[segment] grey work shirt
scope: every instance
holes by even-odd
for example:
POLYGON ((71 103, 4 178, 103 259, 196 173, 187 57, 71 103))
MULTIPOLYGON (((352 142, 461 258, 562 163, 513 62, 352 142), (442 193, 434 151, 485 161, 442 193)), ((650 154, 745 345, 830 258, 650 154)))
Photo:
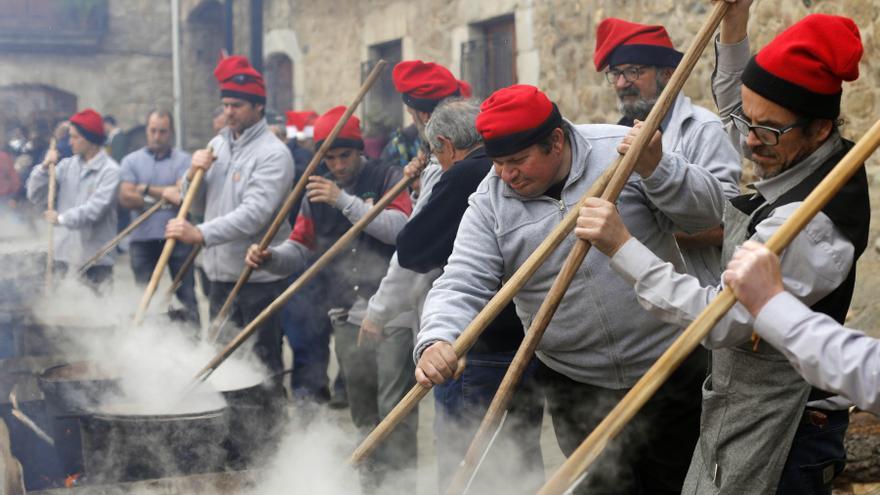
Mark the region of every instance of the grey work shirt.
MULTIPOLYGON (((616 148, 629 129, 610 125, 573 125, 570 142, 573 162, 559 201, 546 196, 524 198, 504 183, 493 169, 471 196, 443 275, 435 281, 425 303, 414 359, 418 360, 422 351, 435 341, 453 342, 509 277, 517 270, 618 155, 616 148)), ((639 307, 631 286, 610 270, 607 257, 597 250, 590 250, 545 333, 536 354, 547 366, 577 381, 612 389, 630 388, 680 332, 676 325, 666 324, 639 307)), ((683 263, 672 233, 677 231, 694 232, 720 225, 724 196, 720 184, 705 168, 688 164, 680 155, 664 152, 656 171, 647 179, 632 175, 619 198, 618 207, 627 226, 656 251, 683 270, 683 263)), ((513 299, 524 328, 528 328, 576 240, 572 233, 562 242, 513 299)))
MULTIPOLYGON (((685 157, 689 163, 704 167, 719 181, 726 197, 730 199, 740 194, 741 160, 740 156, 727 137, 724 126, 718 116, 707 109, 693 104, 689 97, 679 94, 672 109, 664 122, 662 140, 664 150, 678 153, 685 157)), ((688 272, 694 275, 704 284, 718 284, 722 268, 720 247, 708 246, 681 250, 688 272)))
MULTIPOLYGON (((191 164, 191 156, 186 152, 172 148, 168 154, 159 159, 145 147, 126 155, 122 160, 121 167, 121 182, 137 185, 162 186, 171 186, 176 184, 185 174, 191 164)), ((166 223, 177 215, 177 208, 172 205, 165 205, 133 231, 130 236, 131 242, 158 240, 163 240, 164 236, 166 223)), ((133 219, 140 215, 155 202, 155 198, 147 197, 143 208, 131 210, 130 214, 133 219)))
POLYGON ((754 328, 761 337, 786 356, 794 368, 811 384, 821 389, 841 394, 850 400, 861 409, 880 415, 880 340, 868 336, 861 332, 847 329, 827 315, 813 311, 790 293, 784 292, 777 295, 765 304, 755 319, 754 328))
MULTIPOLYGON (((79 154, 63 159, 56 165, 56 181, 57 185, 56 208, 59 214, 59 225, 55 234, 55 259, 77 268, 101 249, 117 232, 117 194, 120 177, 119 165, 102 150, 86 163, 79 154)), ((27 185, 27 196, 30 201, 45 208, 48 200, 48 171, 41 166, 36 166, 30 176, 27 185)), ((94 264, 112 266, 114 259, 112 250, 94 264)))
MULTIPOLYGON (((235 139, 230 128, 224 128, 209 144, 217 158, 207 172, 190 212, 204 217, 205 221, 197 226, 204 236, 203 267, 209 279, 216 282, 235 282, 243 267, 247 249, 251 244, 259 243, 292 187, 294 172, 293 159, 286 145, 269 131, 265 119, 261 119, 235 139)), ((280 280, 284 276, 261 270, 251 274, 250 282, 268 282, 280 280)), ((281 244, 290 234, 290 224, 285 220, 270 244, 281 244)), ((184 176, 183 186, 184 195, 188 189, 189 183, 184 176)))
MULTIPOLYGON (((674 266, 659 258, 637 240, 631 239, 615 253, 611 260, 612 267, 634 288, 639 301, 644 307, 665 321, 683 326, 689 325, 719 292, 721 287, 704 285, 693 276, 677 273, 674 266)), ((786 288, 807 304, 814 304, 837 288, 847 276, 853 262, 854 246, 821 211, 792 242, 782 255, 781 262, 786 288)), ((794 167, 777 176, 751 185, 770 203, 813 173, 831 156, 839 151, 841 146, 839 138, 827 141, 811 155, 794 167)), ((710 348, 732 347, 746 342, 751 338, 753 322, 751 316, 745 308, 737 304, 715 326, 703 343, 710 348)), ((764 244, 801 203, 797 202, 784 205, 774 210, 769 217, 756 226, 756 232, 751 239, 764 244)))

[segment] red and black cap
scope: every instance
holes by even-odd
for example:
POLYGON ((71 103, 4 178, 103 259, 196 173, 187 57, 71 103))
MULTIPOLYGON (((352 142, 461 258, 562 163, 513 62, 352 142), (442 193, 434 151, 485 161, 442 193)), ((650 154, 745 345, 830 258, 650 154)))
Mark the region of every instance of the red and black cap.
MULTIPOLYGON (((360 121, 356 116, 352 115, 345 123, 337 136, 332 143, 329 149, 344 147, 362 150, 364 145, 360 128, 360 121)), ((329 135, 336 124, 346 111, 346 106, 338 106, 331 109, 319 117, 314 121, 314 142, 316 149, 320 147, 329 135)))
POLYGON ((445 98, 461 95, 460 83, 449 70, 438 64, 415 60, 399 62, 392 71, 392 77, 395 87, 401 94, 405 104, 417 110, 431 113, 438 104, 445 98))
POLYGON ((106 139, 102 118, 100 114, 91 108, 87 108, 77 113, 70 117, 69 121, 85 139, 93 143, 99 145, 103 145, 106 139))
POLYGON ((221 92, 221 97, 232 97, 248 101, 257 104, 266 104, 266 92, 265 85, 262 75, 252 67, 249 61, 245 56, 233 55, 221 59, 214 71, 214 75, 220 86, 221 92))
POLYGON ((516 153, 543 140, 555 129, 563 125, 562 117, 555 103, 551 102, 548 97, 537 88, 529 85, 515 85, 496 91, 483 102, 476 120, 476 127, 483 139, 487 155, 491 157, 500 157, 516 153))
POLYGON ((607 66, 614 66, 624 64, 631 64, 650 65, 664 67, 676 67, 684 55, 673 48, 672 42, 665 28, 659 25, 645 25, 631 22, 616 18, 607 18, 598 25, 594 57, 594 64, 597 71, 601 71, 607 66))
POLYGON ((473 94, 473 90, 471 85, 467 82, 463 80, 458 80, 460 96, 464 98, 471 98, 473 94))
POLYGON ((762 49, 748 63, 742 75, 743 84, 760 95, 802 116, 817 118, 835 119, 839 116, 843 81, 855 81, 859 75, 858 65, 863 53, 863 47, 857 25, 850 18, 824 14, 812 14, 785 30, 762 49))
POLYGON ((302 138, 309 138, 313 137, 314 127, 314 123, 318 117, 317 111, 309 110, 302 111, 288 111, 285 113, 286 117, 286 132, 288 139, 295 137, 302 138))

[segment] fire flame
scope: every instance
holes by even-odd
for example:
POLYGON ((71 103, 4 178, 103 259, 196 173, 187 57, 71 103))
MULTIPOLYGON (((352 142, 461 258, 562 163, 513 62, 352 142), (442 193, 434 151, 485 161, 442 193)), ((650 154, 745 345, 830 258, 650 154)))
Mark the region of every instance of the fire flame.
POLYGON ((81 477, 82 473, 76 473, 67 477, 65 480, 64 486, 67 488, 72 488, 76 486, 77 482, 77 480, 81 477))

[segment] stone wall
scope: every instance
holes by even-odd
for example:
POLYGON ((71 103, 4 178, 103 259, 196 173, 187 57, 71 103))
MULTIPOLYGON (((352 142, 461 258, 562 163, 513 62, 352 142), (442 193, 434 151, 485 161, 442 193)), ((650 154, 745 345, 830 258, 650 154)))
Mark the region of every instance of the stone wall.
MULTIPOLYGON (((666 26, 677 48, 684 51, 712 8, 707 0, 553 0, 489 1, 455 0, 373 1, 341 0, 318 2, 299 0, 265 0, 265 31, 285 30, 293 33, 304 57, 294 70, 305 72, 305 87, 297 90, 301 95, 300 106, 323 110, 350 99, 360 84, 360 63, 366 59, 368 45, 394 39, 403 39, 404 58, 420 58, 445 64, 457 75, 460 68, 459 45, 467 37, 468 24, 515 12, 517 19, 518 70, 520 82, 537 84, 557 102, 565 115, 579 122, 615 122, 617 115, 615 98, 602 77, 593 67, 592 54, 595 44, 595 28, 602 19, 614 16, 645 23, 658 23, 666 26), (523 51, 534 52, 528 57, 523 57, 523 51)), ((844 96, 845 134, 852 137, 862 135, 874 118, 880 83, 880 63, 872 63, 880 41, 875 35, 880 3, 869 0, 756 0, 752 8, 751 34, 754 49, 763 45, 787 26, 811 12, 836 13, 853 17, 859 25, 866 48, 859 81, 845 86, 844 96)), ((686 85, 685 92, 698 103, 713 109, 709 82, 715 52, 709 47, 686 85)), ((245 16, 240 14, 237 28, 244 28, 245 16)))
POLYGON ((168 1, 155 2, 108 2, 109 10, 108 29, 98 50, 92 53, 25 53, 0 51, 0 87, 22 84, 48 85, 76 95, 79 108, 94 107, 100 112, 113 114, 124 129, 142 123, 147 111, 157 105, 171 106, 172 95, 170 12, 168 1))

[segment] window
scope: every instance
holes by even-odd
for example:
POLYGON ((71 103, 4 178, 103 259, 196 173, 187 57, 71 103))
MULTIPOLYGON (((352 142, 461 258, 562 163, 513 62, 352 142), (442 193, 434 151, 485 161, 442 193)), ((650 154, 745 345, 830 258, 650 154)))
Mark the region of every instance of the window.
POLYGON ((272 110, 281 115, 286 111, 292 109, 294 92, 293 83, 293 63, 287 55, 280 53, 274 53, 269 56, 265 63, 265 69, 267 96, 267 109, 272 110))
POLYGON ((476 24, 472 26, 473 39, 462 44, 461 51, 461 77, 472 85, 475 97, 482 99, 486 97, 496 90, 516 83, 516 46, 514 17, 511 15, 476 24))
POLYGON ((374 45, 369 48, 369 61, 362 63, 362 81, 366 79, 379 60, 385 60, 388 64, 366 96, 364 103, 364 123, 367 134, 374 136, 386 136, 391 132, 402 127, 403 123, 403 103, 393 84, 392 75, 392 68, 402 60, 402 49, 400 39, 390 42, 374 45))
POLYGON ((22 51, 52 51, 96 49, 102 36, 107 29, 108 9, 107 0, 60 1, 46 0, 3 0, 0 4, 3 13, 0 17, 0 48, 22 51))

